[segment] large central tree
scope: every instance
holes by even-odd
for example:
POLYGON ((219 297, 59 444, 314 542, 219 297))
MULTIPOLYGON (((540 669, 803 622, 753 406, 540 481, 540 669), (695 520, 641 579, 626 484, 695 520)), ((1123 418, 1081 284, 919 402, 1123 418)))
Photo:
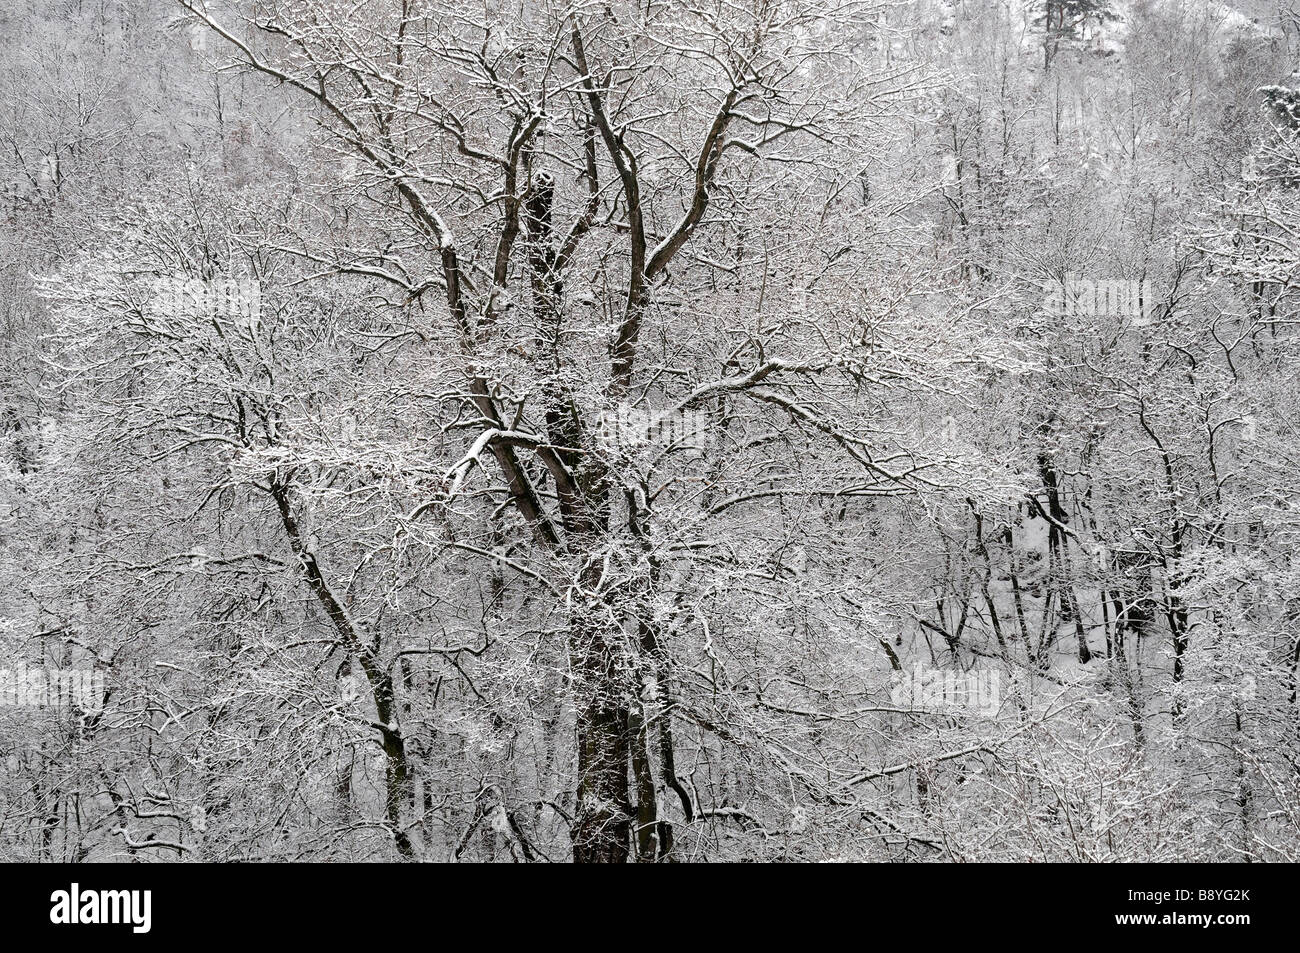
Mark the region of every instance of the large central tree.
MULTIPOLYGON (((454 391, 440 395, 443 431, 463 435, 462 453, 411 517, 441 521, 464 554, 556 599, 567 629, 566 688, 576 712, 577 798, 571 833, 575 860, 612 862, 664 858, 673 845, 662 794, 669 791, 688 822, 701 810, 675 772, 672 721, 689 708, 675 704, 673 627, 692 613, 679 574, 697 572, 746 524, 739 513, 783 498, 870 497, 915 486, 918 461, 879 446, 866 427, 875 384, 909 378, 908 360, 883 341, 873 321, 914 293, 867 276, 866 263, 895 254, 864 206, 857 178, 867 163, 865 134, 902 77, 867 76, 851 54, 867 34, 865 6, 763 0, 745 4, 491 4, 477 17, 457 3, 380 0, 345 5, 318 0, 272 0, 245 17, 180 0, 187 12, 224 40, 236 63, 277 83, 325 130, 317 154, 341 154, 340 181, 363 218, 345 247, 303 241, 291 251, 335 274, 386 284, 405 314, 416 306, 432 323, 420 332, 454 391), (606 425, 622 409, 674 421, 707 412, 712 452, 680 443, 646 446, 606 425), (808 312, 810 291, 822 302, 822 313, 808 312)), ((403 645, 387 645, 345 603, 339 568, 326 565, 301 525, 294 478, 279 472, 264 484, 304 578, 369 687, 387 764, 387 818, 400 852, 415 853, 406 831, 412 753, 399 718, 392 666, 403 645)))

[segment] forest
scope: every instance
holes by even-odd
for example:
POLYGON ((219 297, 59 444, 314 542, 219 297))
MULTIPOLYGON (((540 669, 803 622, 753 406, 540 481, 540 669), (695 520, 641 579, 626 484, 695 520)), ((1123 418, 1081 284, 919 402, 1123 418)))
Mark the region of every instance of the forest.
POLYGON ((3 0, 0 30, 0 862, 1300 862, 1300 0, 3 0))

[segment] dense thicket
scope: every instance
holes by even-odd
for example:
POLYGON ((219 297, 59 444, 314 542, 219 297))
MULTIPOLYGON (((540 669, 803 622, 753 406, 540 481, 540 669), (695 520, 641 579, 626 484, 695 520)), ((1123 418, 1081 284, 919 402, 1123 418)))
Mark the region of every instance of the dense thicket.
POLYGON ((0 13, 0 554, 0 665, 99 669, 107 681, 103 709, 0 705, 0 860, 1300 860, 1297 274, 1300 218, 1299 18, 1289 3, 747 0, 743 3, 337 0, 33 0, 0 13), (950 705, 914 697, 918 670, 992 690, 950 705))

